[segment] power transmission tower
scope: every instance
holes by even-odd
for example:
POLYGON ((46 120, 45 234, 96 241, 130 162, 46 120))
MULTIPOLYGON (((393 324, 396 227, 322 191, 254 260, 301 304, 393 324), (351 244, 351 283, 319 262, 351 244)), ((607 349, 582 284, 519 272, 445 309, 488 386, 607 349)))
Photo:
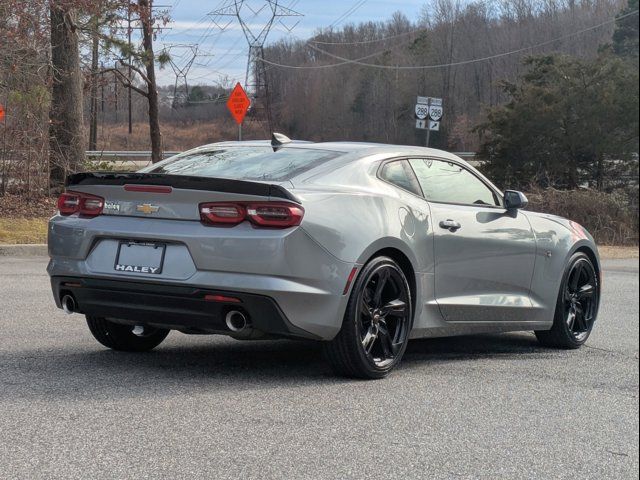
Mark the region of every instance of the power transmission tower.
POLYGON ((302 17, 302 14, 279 4, 279 0, 229 0, 220 8, 208 14, 214 17, 213 22, 223 31, 227 29, 232 22, 222 25, 216 20, 220 17, 235 17, 241 27, 249 47, 245 83, 245 88, 252 99, 252 109, 250 113, 250 118, 266 121, 270 133, 273 126, 266 66, 264 59, 264 46, 267 38, 274 24, 278 22, 290 32, 297 24, 299 20, 292 26, 288 26, 283 22, 283 18, 302 17))
POLYGON ((198 45, 194 44, 176 44, 167 46, 163 49, 163 53, 167 54, 168 61, 176 77, 174 86, 172 108, 176 109, 177 107, 186 105, 189 100, 189 90, 187 76, 195 60, 198 56, 198 45), (184 86, 184 92, 179 92, 179 84, 181 81, 184 86))

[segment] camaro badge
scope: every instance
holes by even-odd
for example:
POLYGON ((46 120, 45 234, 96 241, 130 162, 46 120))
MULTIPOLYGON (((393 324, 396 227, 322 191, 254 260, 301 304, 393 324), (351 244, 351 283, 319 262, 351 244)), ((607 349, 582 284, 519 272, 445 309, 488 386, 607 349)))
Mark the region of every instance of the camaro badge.
POLYGON ((104 209, 107 210, 111 210, 116 212, 120 212, 120 204, 113 202, 106 201, 104 205, 104 209))
POLYGON ((159 208, 159 206, 157 206, 149 204, 141 204, 143 205, 138 205, 136 209, 137 211, 145 214, 149 214, 158 212, 159 208))

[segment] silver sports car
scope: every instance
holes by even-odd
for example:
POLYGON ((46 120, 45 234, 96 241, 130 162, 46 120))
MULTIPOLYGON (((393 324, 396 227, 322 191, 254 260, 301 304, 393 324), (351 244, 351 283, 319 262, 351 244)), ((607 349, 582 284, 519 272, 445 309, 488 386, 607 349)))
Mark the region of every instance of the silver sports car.
POLYGON ((601 271, 596 245, 584 227, 564 218, 526 211, 527 199, 520 191, 501 191, 475 169, 453 154, 427 148, 359 143, 297 143, 275 133, 272 141, 228 142, 193 149, 135 173, 81 173, 70 176, 49 226, 49 271, 56 305, 68 313, 84 313, 90 330, 100 343, 115 350, 146 351, 160 344, 172 329, 188 334, 222 334, 241 339, 284 337, 322 341, 329 361, 337 374, 377 379, 388 374, 401 360, 409 339, 489 332, 534 331, 542 345, 574 349, 586 342, 598 314, 601 271))

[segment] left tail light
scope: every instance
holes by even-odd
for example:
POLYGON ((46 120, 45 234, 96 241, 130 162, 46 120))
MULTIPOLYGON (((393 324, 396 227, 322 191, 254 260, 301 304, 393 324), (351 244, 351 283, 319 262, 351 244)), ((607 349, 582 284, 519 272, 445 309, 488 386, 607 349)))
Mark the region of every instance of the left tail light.
POLYGON ((269 228, 287 228, 300 225, 305 212, 301 206, 286 202, 240 203, 231 203, 219 202, 200 204, 200 214, 202 223, 206 225, 219 226, 232 226, 237 225, 248 219, 255 227, 269 228))
POLYGON ((101 197, 79 192, 68 191, 60 195, 57 205, 61 215, 66 216, 76 214, 85 217, 94 217, 102 214, 104 206, 104 199, 101 197))

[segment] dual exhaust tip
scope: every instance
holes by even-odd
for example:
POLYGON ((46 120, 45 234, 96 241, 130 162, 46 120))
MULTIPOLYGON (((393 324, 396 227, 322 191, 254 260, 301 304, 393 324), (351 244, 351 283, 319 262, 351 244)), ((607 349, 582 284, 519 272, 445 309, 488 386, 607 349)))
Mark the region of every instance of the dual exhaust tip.
POLYGON ((246 329, 248 325, 248 321, 247 317, 243 312, 236 310, 232 310, 227 313, 225 317, 225 321, 226 325, 230 331, 235 332, 240 332, 246 329))
MULTIPOLYGON (((236 310, 230 310, 225 317, 225 322, 230 331, 235 332, 240 332, 246 329, 248 325, 248 321, 247 317, 243 312, 236 310)), ((67 294, 61 297, 61 304, 63 311, 67 314, 72 314, 77 312, 77 304, 75 298, 71 295, 67 294)))
POLYGON ((77 310, 77 306, 75 298, 71 295, 67 294, 61 298, 61 303, 63 311, 67 314, 72 314, 76 312, 77 310))

